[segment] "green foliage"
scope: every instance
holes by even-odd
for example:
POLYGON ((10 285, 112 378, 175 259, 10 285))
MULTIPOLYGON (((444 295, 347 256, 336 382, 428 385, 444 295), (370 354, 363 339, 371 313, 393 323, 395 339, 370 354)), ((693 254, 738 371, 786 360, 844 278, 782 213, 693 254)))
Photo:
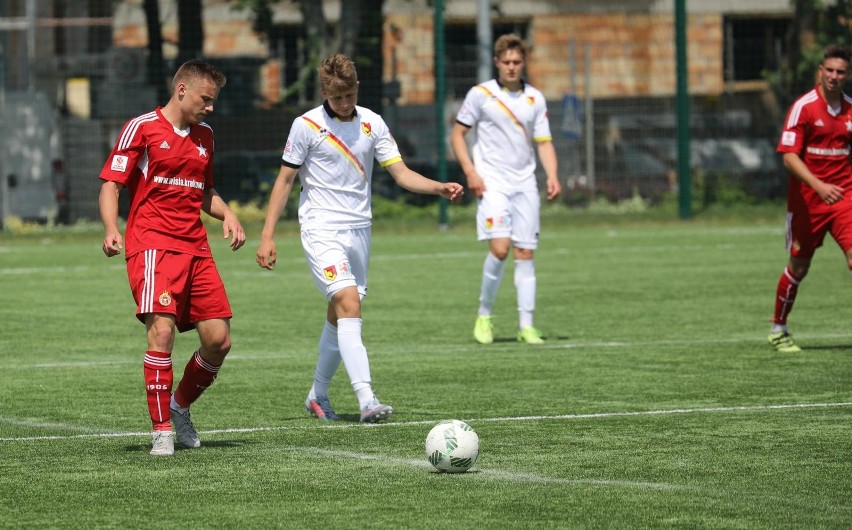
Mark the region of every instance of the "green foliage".
MULTIPOLYGON (((325 301, 311 282, 296 235, 281 232, 277 271, 260 270, 254 262, 252 243, 236 253, 217 240, 213 248, 233 306, 233 348, 216 382, 192 408, 204 446, 152 459, 140 363, 145 347, 145 328, 135 319, 122 259, 107 259, 99 252, 100 229, 60 236, 0 235, 1 404, 0 423, 0 521, 11 527, 141 528, 150 526, 153 509, 161 526, 220 528, 844 528, 852 518, 848 495, 852 464, 852 376, 848 272, 843 257, 827 250, 817 253, 790 323, 804 354, 779 356, 766 342, 776 280, 785 260, 782 207, 767 221, 652 221, 628 222, 628 214, 599 217, 549 206, 536 261, 539 294, 535 322, 549 341, 537 348, 515 342, 516 304, 509 263, 496 306, 494 345, 475 345, 471 336, 485 246, 475 240, 473 225, 438 233, 433 222, 401 234, 395 226, 374 230, 369 294, 364 305, 364 333, 376 392, 398 412, 388 424, 372 427, 357 424, 357 403, 342 367, 331 387, 331 399, 344 421, 329 425, 307 417, 302 407, 316 361, 316 341, 325 317, 325 301), (480 436, 481 454, 473 470, 461 475, 437 474, 426 460, 423 441, 435 422, 453 418, 466 420, 480 436)), ((175 338, 175 379, 198 344, 191 331, 175 338)))
POLYGON ((852 50, 852 0, 790 0, 796 10, 787 42, 788 54, 779 72, 764 72, 764 76, 783 101, 790 101, 813 86, 817 68, 821 61, 825 47, 831 44, 840 44, 852 50))

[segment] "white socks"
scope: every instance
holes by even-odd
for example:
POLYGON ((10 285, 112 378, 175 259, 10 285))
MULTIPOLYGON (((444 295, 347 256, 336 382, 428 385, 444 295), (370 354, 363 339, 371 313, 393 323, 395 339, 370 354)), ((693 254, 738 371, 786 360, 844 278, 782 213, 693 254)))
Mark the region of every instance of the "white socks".
POLYGON ((174 394, 172 394, 170 400, 170 408, 177 411, 182 413, 186 411, 188 409, 178 405, 175 399, 174 394))
MULTIPOLYGON (((535 309, 536 291, 536 280, 534 260, 515 260, 514 280, 517 296, 519 319, 519 330, 533 325, 533 314, 535 309)), ((478 316, 490 316, 493 311, 493 306, 505 269, 505 260, 501 261, 489 252, 484 262, 478 316)))
POLYGON ((536 289, 536 280, 534 264, 534 260, 515 260, 514 281, 517 293, 517 297, 519 317, 519 330, 533 325, 533 314, 535 309, 536 289))
POLYGON ((341 359, 340 350, 338 344, 338 329, 327 320, 324 320, 325 324, 319 340, 319 354, 314 377, 314 381, 308 396, 309 399, 315 399, 317 395, 324 396, 328 396, 329 385, 340 363, 341 359))
POLYGON ((498 259, 489 251, 484 261, 482 278, 480 299, 479 316, 490 316, 505 269, 505 260, 502 261, 498 259))
POLYGON ((369 363, 367 351, 362 342, 362 318, 339 318, 337 332, 340 355, 349 376, 352 387, 358 399, 360 408, 364 407, 374 396, 371 386, 371 380, 369 363))

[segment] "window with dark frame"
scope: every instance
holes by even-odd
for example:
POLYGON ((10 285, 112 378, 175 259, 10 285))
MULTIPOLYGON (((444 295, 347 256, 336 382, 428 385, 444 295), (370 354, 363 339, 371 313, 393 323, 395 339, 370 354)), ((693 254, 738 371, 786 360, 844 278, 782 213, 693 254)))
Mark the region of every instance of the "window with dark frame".
POLYGON ((726 82, 760 81, 765 79, 764 73, 778 71, 780 59, 786 53, 786 43, 785 36, 791 22, 789 18, 775 17, 738 17, 726 17, 724 21, 724 73, 726 82))

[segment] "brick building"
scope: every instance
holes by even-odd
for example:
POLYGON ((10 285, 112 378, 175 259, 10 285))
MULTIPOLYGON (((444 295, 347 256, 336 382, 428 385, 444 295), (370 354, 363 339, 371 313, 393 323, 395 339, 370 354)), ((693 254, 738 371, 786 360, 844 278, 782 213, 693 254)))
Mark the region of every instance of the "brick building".
MULTIPOLYGON (((589 182, 592 189, 615 199, 637 193, 655 197, 672 188, 675 77, 674 0, 490 0, 492 35, 517 32, 532 46, 525 77, 547 96, 562 173, 569 188, 589 182), (575 118, 566 95, 583 105, 583 130, 575 118)), ((0 3, 0 17, 3 21, 3 84, 7 90, 29 90, 28 82, 61 107, 73 219, 94 217, 96 210, 93 175, 97 173, 116 132, 125 119, 161 103, 147 71, 147 31, 143 0, 38 1, 10 0, 0 3), (27 32, 34 35, 35 50, 28 50, 27 32), (26 8, 35 5, 35 17, 24 17, 26 8)), ((698 172, 758 172, 766 177, 744 179, 777 193, 781 180, 773 152, 780 107, 763 74, 777 68, 784 50, 784 34, 793 16, 789 0, 691 0, 687 1, 688 79, 694 130, 693 164, 698 172)), ((202 0, 203 56, 221 67, 229 77, 213 118, 219 151, 279 153, 288 125, 298 110, 317 103, 311 82, 289 93, 305 61, 306 29, 298 4, 289 0, 272 3, 272 29, 264 36, 254 33, 251 12, 236 9, 234 0, 202 0)), ((381 46, 382 81, 386 90, 382 111, 411 164, 428 170, 436 165, 434 13, 429 0, 384 0, 381 46)), ((466 91, 477 82, 477 0, 445 0, 444 27, 446 85, 445 118, 449 124, 466 91)), ((177 0, 159 0, 164 55, 170 71, 178 52, 177 0)), ((324 0, 320 6, 328 28, 327 53, 339 28, 343 0, 324 0)))
MULTIPOLYGON (((602 98, 673 95, 675 88, 674 0, 599 0, 593 3, 579 0, 492 0, 493 35, 509 31, 519 32, 535 48, 528 64, 528 78, 552 100, 571 90, 585 96, 586 88, 571 78, 589 71, 592 79, 591 95, 602 98), (587 66, 583 51, 587 46, 591 55, 587 66)), ((688 54, 690 93, 711 95, 742 88, 749 90, 761 87, 761 69, 776 67, 777 54, 791 11, 789 0, 695 0, 688 2, 688 54)), ((303 32, 303 22, 298 6, 290 0, 273 3, 273 22, 279 29, 269 41, 253 32, 250 12, 235 10, 228 0, 204 0, 204 55, 210 57, 251 57, 263 60, 258 88, 265 101, 276 101, 281 89, 283 62, 298 63, 298 57, 282 57, 281 50, 290 50, 303 32)), ((384 81, 398 80, 401 89, 398 104, 425 104, 434 102, 434 15, 427 0, 385 0, 383 33, 384 81)), ((460 88, 472 84, 476 70, 476 0, 446 0, 444 14, 449 97, 461 97, 460 88)), ((141 0, 124 0, 117 3, 113 14, 113 45, 117 47, 144 47, 147 41, 141 0)), ((166 56, 176 54, 177 19, 173 1, 161 1, 166 56)), ((331 26, 339 25, 340 0, 323 1, 324 16, 331 26)))

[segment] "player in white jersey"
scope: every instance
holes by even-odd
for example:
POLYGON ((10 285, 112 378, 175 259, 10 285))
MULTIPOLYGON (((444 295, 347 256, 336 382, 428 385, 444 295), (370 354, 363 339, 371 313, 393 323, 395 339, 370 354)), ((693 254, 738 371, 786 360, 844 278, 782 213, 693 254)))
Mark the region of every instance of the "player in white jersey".
POLYGON ((268 209, 256 258, 258 265, 270 270, 275 267, 277 256, 274 230, 287 201, 297 173, 301 183, 299 214, 302 244, 315 284, 328 301, 326 318, 319 342, 319 355, 312 386, 304 404, 308 413, 325 420, 339 419, 331 406, 328 394, 329 385, 342 359, 359 402, 361 423, 372 423, 386 419, 393 413, 392 407, 382 404, 373 393, 367 352, 362 342, 361 300, 366 295, 371 232, 371 179, 374 159, 382 165, 400 186, 412 192, 438 195, 455 202, 461 198, 464 189, 459 183, 442 183, 427 178, 407 167, 386 124, 378 114, 357 105, 358 80, 354 64, 345 55, 337 54, 326 58, 319 67, 319 78, 324 104, 299 117, 293 122, 282 158, 282 166, 271 192, 268 209))
POLYGON ((451 147, 467 179, 469 189, 477 198, 477 232, 479 241, 489 240, 489 249, 483 267, 478 315, 474 328, 474 339, 483 345, 493 342, 492 308, 503 276, 510 247, 514 247, 514 276, 519 316, 518 341, 533 344, 543 343, 541 332, 533 326, 536 295, 534 252, 538 244, 540 225, 540 198, 535 175, 536 163, 536 148, 546 176, 546 198, 553 201, 561 192, 557 171, 557 159, 552 139, 544 95, 521 78, 527 49, 518 35, 510 34, 498 38, 494 46, 494 61, 498 74, 497 78, 473 87, 466 96, 451 133, 451 147), (464 136, 475 126, 477 133, 470 153, 464 136))

